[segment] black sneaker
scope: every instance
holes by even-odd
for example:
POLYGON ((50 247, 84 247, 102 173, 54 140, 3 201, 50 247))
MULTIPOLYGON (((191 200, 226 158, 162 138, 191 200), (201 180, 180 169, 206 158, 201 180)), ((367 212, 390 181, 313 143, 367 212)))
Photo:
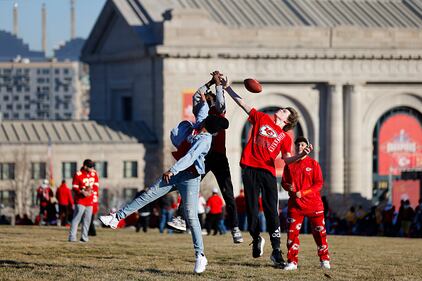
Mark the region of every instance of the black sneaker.
POLYGON ((258 237, 258 238, 253 240, 252 245, 252 256, 255 258, 261 257, 263 254, 264 247, 265 243, 265 239, 259 236, 258 237))
POLYGON ((280 249, 274 249, 270 257, 271 260, 277 268, 278 267, 284 268, 286 265, 286 263, 284 259, 283 258, 282 253, 280 249))
POLYGON ((242 243, 244 241, 242 235, 241 231, 240 231, 239 227, 234 227, 232 231, 231 232, 233 240, 234 243, 237 244, 242 243))

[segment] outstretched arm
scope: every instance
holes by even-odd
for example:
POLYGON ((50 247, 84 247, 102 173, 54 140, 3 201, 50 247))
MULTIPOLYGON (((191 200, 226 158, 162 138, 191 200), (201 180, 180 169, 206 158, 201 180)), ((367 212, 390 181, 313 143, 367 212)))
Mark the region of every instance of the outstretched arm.
POLYGON ((313 147, 311 143, 310 145, 306 147, 302 153, 291 156, 291 154, 290 153, 286 153, 282 155, 282 157, 286 164, 288 165, 296 161, 309 154, 313 149, 313 147))
POLYGON ((243 98, 238 95, 228 84, 227 80, 226 79, 222 79, 222 83, 225 88, 226 91, 237 104, 249 115, 252 108, 244 102, 243 98))

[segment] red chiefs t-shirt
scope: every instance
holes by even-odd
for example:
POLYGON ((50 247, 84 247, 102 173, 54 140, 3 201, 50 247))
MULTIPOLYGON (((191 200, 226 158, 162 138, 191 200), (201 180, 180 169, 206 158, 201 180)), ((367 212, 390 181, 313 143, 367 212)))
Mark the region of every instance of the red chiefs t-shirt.
POLYGON ((211 208, 210 209, 209 213, 212 214, 218 214, 222 213, 224 203, 221 197, 217 195, 213 195, 208 199, 207 203, 207 207, 211 208))
POLYGON ((248 121, 252 124, 252 129, 251 136, 243 151, 240 164, 243 167, 247 166, 257 168, 265 169, 271 172, 276 177, 275 166, 275 160, 280 152, 283 154, 291 152, 292 141, 290 137, 280 126, 276 125, 272 117, 267 114, 260 112, 253 108, 250 112, 248 121))
MULTIPOLYGON (((223 154, 227 153, 226 152, 225 140, 226 138, 226 130, 224 129, 220 129, 222 130, 218 131, 217 135, 213 136, 212 141, 210 152, 215 152, 223 154)), ((221 117, 225 117, 225 114, 219 114, 215 107, 211 107, 210 111, 209 109, 209 114, 215 115, 221 117)))
POLYGON ((290 197, 288 204, 289 208, 295 207, 305 211, 323 211, 324 209, 320 194, 320 191, 323 185, 323 179, 320 166, 317 161, 308 156, 302 159, 285 166, 282 181, 282 187, 284 183, 291 183, 294 189, 294 192, 301 191, 302 195, 301 198, 294 197, 290 197))
POLYGON ((73 178, 73 182, 72 184, 73 190, 75 194, 75 200, 76 204, 84 205, 85 206, 92 206, 93 204, 93 194, 92 192, 90 196, 85 196, 81 193, 82 189, 87 191, 89 190, 93 191, 93 186, 95 185, 99 186, 98 179, 98 177, 96 171, 89 172, 89 173, 82 169, 80 171, 76 172, 73 178))

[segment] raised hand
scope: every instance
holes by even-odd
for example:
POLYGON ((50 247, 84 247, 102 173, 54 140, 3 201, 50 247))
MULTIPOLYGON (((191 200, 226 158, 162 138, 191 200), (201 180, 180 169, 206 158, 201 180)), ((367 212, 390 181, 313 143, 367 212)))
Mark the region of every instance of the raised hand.
POLYGON ((169 171, 168 171, 164 173, 163 173, 162 177, 165 182, 168 183, 169 183, 170 180, 173 175, 173 173, 169 171))

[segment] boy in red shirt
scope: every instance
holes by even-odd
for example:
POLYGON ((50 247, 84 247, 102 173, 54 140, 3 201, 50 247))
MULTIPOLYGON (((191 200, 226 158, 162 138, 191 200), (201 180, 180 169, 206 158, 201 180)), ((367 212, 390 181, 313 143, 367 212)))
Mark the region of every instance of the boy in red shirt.
POLYGON ((280 247, 280 228, 278 216, 278 194, 275 169, 275 160, 281 151, 283 160, 288 164, 295 161, 309 153, 312 149, 312 146, 306 150, 300 155, 291 156, 290 150, 292 142, 287 132, 296 126, 298 119, 298 114, 293 108, 289 107, 279 109, 273 116, 260 112, 246 104, 243 100, 228 84, 226 79, 221 80, 227 92, 233 99, 249 116, 248 120, 252 126, 250 138, 243 151, 240 162, 245 193, 248 221, 248 230, 253 239, 252 246, 252 257, 257 258, 263 255, 265 239, 260 236, 259 219, 259 206, 258 201, 259 195, 261 192, 265 217, 273 251, 270 258, 275 265, 283 267, 285 265, 280 247))
MULTIPOLYGON (((287 219, 288 227, 287 245, 288 251, 288 263, 284 270, 297 270, 299 246, 299 234, 304 217, 306 216, 310 219, 313 237, 317 245, 317 251, 320 258, 320 264, 322 268, 330 269, 328 248, 324 218, 324 208, 320 193, 323 183, 321 168, 317 161, 308 156, 304 156, 300 160, 285 166, 282 181, 282 187, 289 192, 288 211, 287 219)), ((295 142, 295 146, 297 154, 301 154, 309 145, 309 141, 303 137, 298 137, 295 142)))
POLYGON ((99 186, 98 177, 96 172, 94 169, 94 163, 91 159, 87 159, 83 161, 83 165, 80 171, 76 172, 74 176, 72 185, 75 196, 75 200, 76 204, 74 213, 68 238, 69 242, 77 242, 76 238, 78 226, 83 217, 82 233, 80 241, 83 242, 89 242, 88 233, 91 220, 93 209, 93 192, 94 186, 99 186))

